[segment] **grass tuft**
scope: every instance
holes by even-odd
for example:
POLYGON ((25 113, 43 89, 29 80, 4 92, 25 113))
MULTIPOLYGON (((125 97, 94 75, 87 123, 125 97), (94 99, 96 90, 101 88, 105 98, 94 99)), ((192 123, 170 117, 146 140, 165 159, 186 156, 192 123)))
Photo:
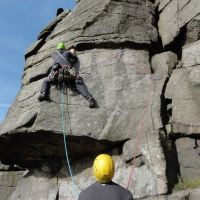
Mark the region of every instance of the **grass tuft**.
POLYGON ((176 192, 182 190, 191 189, 200 188, 200 178, 195 178, 197 179, 187 179, 179 180, 179 183, 176 184, 173 190, 173 192, 176 192))

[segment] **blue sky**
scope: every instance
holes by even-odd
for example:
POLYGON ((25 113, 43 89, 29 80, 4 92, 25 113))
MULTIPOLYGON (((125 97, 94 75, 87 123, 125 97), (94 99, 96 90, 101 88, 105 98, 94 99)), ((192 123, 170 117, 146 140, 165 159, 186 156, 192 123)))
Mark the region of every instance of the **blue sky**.
POLYGON ((21 78, 24 65, 24 55, 26 50, 33 42, 37 40, 37 36, 42 29, 55 17, 57 8, 61 7, 65 9, 73 9, 75 5, 75 0, 0 0, 0 66, 0 122, 2 122, 8 109, 10 105, 14 100, 16 95, 20 88, 21 82, 21 78))

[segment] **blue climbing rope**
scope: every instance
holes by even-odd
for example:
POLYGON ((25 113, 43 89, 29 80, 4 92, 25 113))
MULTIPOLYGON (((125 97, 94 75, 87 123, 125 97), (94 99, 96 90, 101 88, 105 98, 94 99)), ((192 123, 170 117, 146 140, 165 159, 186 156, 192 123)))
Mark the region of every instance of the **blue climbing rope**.
POLYGON ((61 105, 60 103, 61 109, 61 115, 62 125, 61 123, 62 127, 62 130, 64 141, 65 154, 67 163, 67 169, 68 167, 70 177, 73 177, 72 169, 71 168, 69 159, 69 155, 67 147, 66 135, 65 128, 65 124, 64 120, 65 122, 64 115, 64 86, 63 84, 61 91, 61 105))
MULTIPOLYGON (((78 187, 76 188, 78 192, 80 190, 81 192, 81 189, 76 182, 73 175, 72 170, 70 163, 68 150, 67 145, 66 134, 65 129, 65 125, 64 110, 64 86, 65 86, 63 82, 63 84, 60 92, 61 98, 61 105, 60 103, 61 111, 61 118, 62 124, 61 122, 62 128, 62 130, 64 142, 65 155, 66 159, 66 163, 68 171, 73 183, 74 183, 75 187, 76 186, 78 187)), ((67 103, 68 105, 68 102, 67 103)))

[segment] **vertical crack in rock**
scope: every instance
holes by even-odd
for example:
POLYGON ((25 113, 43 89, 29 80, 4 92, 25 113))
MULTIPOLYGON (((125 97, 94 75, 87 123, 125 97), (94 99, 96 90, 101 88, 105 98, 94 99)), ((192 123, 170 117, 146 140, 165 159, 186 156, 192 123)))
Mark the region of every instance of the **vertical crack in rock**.
POLYGON ((180 175, 180 168, 178 160, 178 156, 175 142, 175 138, 174 140, 170 135, 166 135, 166 133, 165 132, 161 130, 160 132, 160 136, 161 144, 162 145, 165 158, 166 162, 166 172, 168 188, 168 194, 171 194, 173 189, 175 185, 176 184, 178 183, 180 175))
POLYGON ((59 188, 58 179, 59 181, 58 177, 56 177, 57 183, 57 187, 58 189, 55 200, 59 200, 59 188))
MULTIPOLYGON (((166 162, 166 173, 168 189, 169 195, 177 182, 178 183, 180 175, 180 169, 175 141, 175 139, 170 136, 171 133, 168 126, 172 126, 169 125, 172 113, 172 107, 171 109, 172 100, 165 97, 165 92, 170 78, 173 71, 176 67, 177 61, 173 60, 175 55, 178 55, 178 59, 182 59, 182 47, 185 41, 186 29, 184 26, 180 31, 179 35, 175 38, 176 39, 164 48, 163 49, 162 41, 160 36, 158 36, 158 42, 153 44, 150 50, 152 58, 153 58, 152 63, 156 63, 157 59, 157 66, 152 66, 154 73, 162 76, 166 76, 163 86, 160 98, 161 103, 160 114, 162 122, 163 127, 159 131, 161 146, 162 146, 166 162), (168 69, 163 67, 168 65, 168 69), (175 52, 174 56, 172 52, 175 52), (174 63, 175 64, 169 64, 174 63)), ((158 24, 159 16, 160 14, 157 7, 155 15, 155 22, 157 30, 159 29, 158 24)))
POLYGON ((152 43, 149 50, 150 54, 150 58, 151 58, 155 55, 163 52, 163 49, 162 40, 159 33, 158 28, 159 14, 160 14, 158 10, 158 7, 155 8, 154 21, 155 19, 154 23, 154 27, 157 29, 158 33, 158 38, 156 42, 152 42, 152 43))
POLYGON ((165 126, 169 123, 171 112, 171 110, 169 110, 168 105, 172 103, 172 100, 170 99, 166 99, 165 96, 165 92, 168 82, 170 78, 170 77, 171 76, 167 77, 163 86, 161 97, 161 119, 163 124, 163 128, 164 128, 166 135, 167 133, 165 126))
POLYGON ((182 56, 182 48, 185 43, 186 37, 186 25, 181 28, 180 29, 179 33, 170 44, 166 45, 164 49, 166 51, 171 51, 175 53, 176 55, 177 53, 178 59, 179 60, 181 60, 182 56))

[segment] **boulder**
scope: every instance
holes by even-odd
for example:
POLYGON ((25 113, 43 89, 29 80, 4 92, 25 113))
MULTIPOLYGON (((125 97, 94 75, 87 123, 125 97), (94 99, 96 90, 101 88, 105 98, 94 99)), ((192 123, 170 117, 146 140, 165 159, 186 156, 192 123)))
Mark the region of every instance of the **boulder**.
POLYGON ((171 75, 173 70, 176 66, 177 62, 177 55, 175 53, 168 51, 170 52, 164 52, 156 55, 152 57, 152 59, 151 63, 154 73, 155 74, 159 77, 166 75, 166 76, 171 75))
POLYGON ((183 46, 182 55, 182 61, 183 67, 192 67, 198 65, 200 65, 200 53, 199 55, 200 47, 200 40, 196 41, 196 42, 183 46))
POLYGON ((171 78, 169 80, 165 93, 165 97, 171 99, 172 99, 172 132, 175 133, 183 133, 188 135, 194 133, 199 133, 200 131, 200 123, 199 116, 200 108, 198 103, 199 97, 198 93, 196 95, 197 90, 196 86, 193 86, 189 77, 193 75, 190 75, 194 69, 190 69, 180 68, 182 69, 177 69, 173 71, 171 78))
POLYGON ((183 133, 189 135, 194 133, 198 134, 200 130, 199 127, 200 126, 199 121, 199 115, 200 109, 199 104, 200 96, 199 91, 200 81, 199 83, 200 77, 200 58, 198 52, 199 45, 199 41, 183 46, 182 59, 182 67, 184 68, 175 69, 172 74, 167 85, 165 93, 166 98, 172 99, 172 131, 175 133, 183 133))
POLYGON ((180 168, 180 173, 182 178, 187 180, 188 179, 196 179, 200 177, 200 173, 198 169, 200 168, 200 158, 199 151, 200 147, 196 145, 196 141, 194 139, 186 138, 180 138, 176 140, 176 144, 178 157, 180 168))
POLYGON ((200 15, 198 15, 190 21, 186 26, 186 39, 185 44, 187 44, 195 42, 200 39, 200 15))
POLYGON ((163 9, 161 13, 160 13, 158 25, 159 29, 159 33, 161 37, 163 45, 164 46, 165 46, 171 43, 178 35, 183 27, 195 17, 199 14, 200 6, 200 5, 198 0, 191 0, 193 1, 187 0, 181 0, 183 1, 175 0, 171 0, 170 2, 168 1, 163 1, 164 5, 159 9, 163 9))

